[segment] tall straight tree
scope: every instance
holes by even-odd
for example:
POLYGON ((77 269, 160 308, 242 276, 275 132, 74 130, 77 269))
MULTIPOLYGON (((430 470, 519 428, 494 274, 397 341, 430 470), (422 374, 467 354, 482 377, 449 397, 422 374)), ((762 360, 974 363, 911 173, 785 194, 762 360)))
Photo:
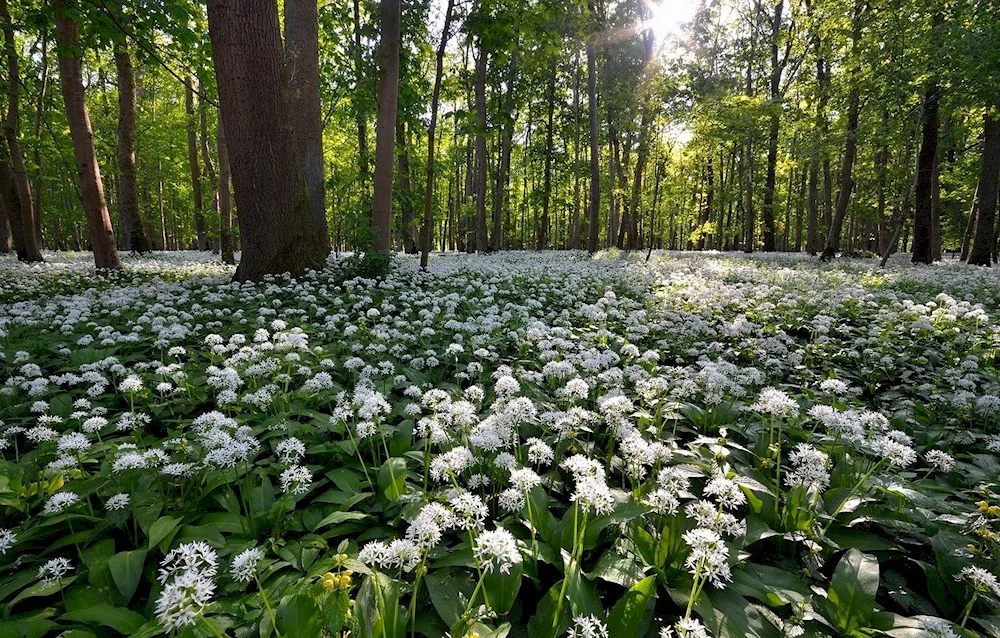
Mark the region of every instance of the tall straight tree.
POLYGON ((849 76, 850 87, 848 96, 847 125, 839 188, 836 204, 821 259, 825 260, 834 258, 838 250, 843 223, 854 186, 853 169, 857 154, 857 135, 860 111, 860 80, 859 51, 862 27, 862 14, 864 7, 862 0, 855 0, 852 21, 852 45, 851 49, 852 67, 849 76))
POLYGON ((978 202, 978 211, 975 216, 975 231, 968 263, 974 265, 991 266, 993 252, 996 242, 995 235, 995 221, 1000 183, 1000 103, 987 111, 984 124, 984 143, 977 194, 978 202))
POLYGON ((325 250, 329 251, 330 245, 326 214, 322 133, 322 120, 319 78, 318 25, 317 0, 284 0, 284 17, 287 77, 291 109, 295 116, 293 123, 293 133, 296 153, 308 188, 312 217, 318 234, 325 250))
POLYGON ((590 206, 588 228, 589 232, 588 241, 588 252, 592 254, 597 251, 599 242, 600 179, 600 164, 597 84, 596 59, 596 42, 597 32, 595 0, 587 0, 588 15, 591 25, 587 38, 586 49, 588 76, 588 100, 590 159, 590 206))
POLYGON ((475 224, 475 249, 480 252, 486 251, 488 247, 487 225, 486 218, 487 163, 486 132, 487 121, 486 114, 486 88, 488 49, 481 33, 478 39, 478 55, 476 59, 475 84, 476 133, 475 140, 475 161, 474 165, 475 177, 476 209, 475 224))
POLYGON ((223 263, 230 264, 236 264, 235 260, 232 233, 232 206, 230 190, 231 180, 231 172, 226 139, 220 113, 218 118, 217 133, 217 152, 219 160, 219 192, 220 234, 220 252, 223 263))
POLYGON ((243 250, 235 276, 236 280, 261 280, 265 275, 287 272, 300 275, 308 269, 323 267, 325 253, 314 229, 304 179, 295 160, 288 100, 285 93, 282 42, 276 3, 272 0, 208 0, 209 31, 219 94, 219 103, 228 147, 243 250))
POLYGON ((75 160, 78 173, 81 202, 86 216, 89 238, 97 269, 117 269, 121 267, 110 217, 106 203, 100 169, 93 141, 93 132, 85 99, 81 53, 78 29, 70 15, 67 0, 57 0, 54 4, 59 64, 60 85, 70 130, 75 160))
POLYGON ((14 225, 22 227, 22 251, 18 252, 19 260, 33 262, 43 261, 35 228, 33 212, 32 192, 19 139, 19 113, 20 85, 19 62, 14 36, 14 31, 6 0, 0 0, 0 18, 3 22, 4 38, 4 48, 7 61, 7 93, 8 97, 7 112, 4 124, 4 134, 9 152, 8 158, 20 204, 20 224, 14 225))
MULTIPOLYGON (((922 111, 922 138, 917 158, 914 190, 915 202, 912 253, 911 262, 929 264, 933 261, 932 235, 933 231, 933 182, 939 144, 941 87, 935 69, 936 61, 932 61, 930 75, 925 87, 922 111)), ((940 37, 944 22, 944 15, 939 10, 933 17, 931 34, 932 52, 940 51, 940 37)))
POLYGON ((440 94, 443 72, 443 62, 450 31, 454 6, 454 0, 448 0, 446 8, 443 28, 441 38, 436 54, 435 72, 431 103, 431 117, 428 132, 427 170, 423 215, 422 241, 420 267, 426 271, 432 240, 432 211, 434 188, 435 160, 435 142, 440 94))
POLYGON ((777 159, 781 111, 780 102, 780 82, 787 59, 787 51, 783 60, 780 55, 780 40, 783 18, 784 0, 778 0, 774 4, 772 17, 770 38, 771 66, 769 86, 770 107, 768 147, 765 188, 762 209, 762 247, 765 252, 772 252, 776 250, 775 233, 775 218, 774 214, 777 159))
POLYGON ((373 248, 387 250, 391 249, 391 217, 393 197, 393 174, 395 159, 395 132, 397 112, 399 70, 400 26, 400 0, 382 0, 380 4, 381 41, 379 51, 379 65, 381 73, 378 88, 378 103, 376 133, 376 148, 374 182, 374 194, 372 208, 372 227, 375 232, 373 248))
POLYGON ((194 207, 194 217, 197 240, 197 250, 203 251, 208 249, 205 221, 203 211, 203 199, 197 137, 197 124, 195 112, 193 80, 189 77, 185 81, 185 111, 186 117, 185 121, 188 151, 188 157, 194 207))
POLYGON ((136 94, 134 69, 126 42, 123 39, 115 44, 114 53, 118 86, 118 98, 119 114, 117 160, 119 170, 118 193, 118 202, 123 248, 140 253, 149 252, 151 247, 142 225, 139 210, 137 178, 135 121, 136 107, 136 94))

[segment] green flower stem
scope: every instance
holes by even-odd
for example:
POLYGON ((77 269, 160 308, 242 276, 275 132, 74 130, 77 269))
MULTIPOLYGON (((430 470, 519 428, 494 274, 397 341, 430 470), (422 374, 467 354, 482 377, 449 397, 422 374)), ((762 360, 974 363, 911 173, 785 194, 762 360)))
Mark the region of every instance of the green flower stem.
POLYGON ((962 619, 960 625, 961 629, 965 629, 966 625, 971 613, 973 607, 979 595, 979 591, 975 590, 969 602, 964 609, 962 619))
POLYGON ((823 529, 823 535, 825 536, 836 519, 856 491, 860 489, 874 473, 878 469, 882 466, 886 459, 882 458, 865 474, 859 480, 844 499, 841 502, 831 516, 831 519, 823 529))
POLYGON ((269 616, 273 628, 278 638, 281 638, 281 635, 277 628, 276 617, 273 609, 271 605, 266 591, 255 572, 253 576, 255 582, 257 586, 266 610, 269 616))

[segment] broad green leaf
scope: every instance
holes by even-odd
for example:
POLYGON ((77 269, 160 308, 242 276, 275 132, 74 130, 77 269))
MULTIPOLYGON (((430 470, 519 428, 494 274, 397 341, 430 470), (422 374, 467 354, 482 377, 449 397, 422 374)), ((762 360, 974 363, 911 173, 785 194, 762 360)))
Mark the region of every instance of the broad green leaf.
POLYGON ((875 597, 879 583, 879 565, 877 559, 856 549, 851 549, 842 557, 835 570, 828 595, 827 605, 831 621, 841 633, 850 635, 867 626, 875 612, 875 597))
POLYGON ((608 629, 610 638, 629 638, 646 634, 642 627, 648 628, 656 594, 656 575, 644 578, 629 589, 615 605, 608 619, 608 629))
POLYGON ((279 604, 276 612, 277 628, 284 636, 311 636, 319 634, 319 627, 320 611, 311 597, 304 594, 297 594, 284 597, 279 604))
POLYGON ((69 621, 100 625, 112 628, 119 633, 125 635, 132 635, 148 620, 139 613, 125 608, 115 606, 105 603, 99 603, 83 609, 64 614, 61 618, 69 621))
POLYGON ((148 536, 148 549, 152 549, 163 541, 168 541, 176 531, 182 519, 166 516, 159 518, 151 525, 148 536))
POLYGON ((108 559, 108 566, 116 586, 123 596, 126 602, 130 601, 136 590, 141 579, 145 559, 147 554, 147 550, 136 550, 119 553, 108 559))

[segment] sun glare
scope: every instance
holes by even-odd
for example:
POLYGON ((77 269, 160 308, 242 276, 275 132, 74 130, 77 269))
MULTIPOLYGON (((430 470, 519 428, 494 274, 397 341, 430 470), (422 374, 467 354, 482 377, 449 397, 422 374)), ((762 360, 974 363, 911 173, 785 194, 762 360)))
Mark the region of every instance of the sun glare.
POLYGON ((700 0, 646 0, 646 4, 650 11, 651 17, 648 24, 653 30, 658 40, 662 41, 678 34, 685 24, 689 23, 694 18, 700 0))

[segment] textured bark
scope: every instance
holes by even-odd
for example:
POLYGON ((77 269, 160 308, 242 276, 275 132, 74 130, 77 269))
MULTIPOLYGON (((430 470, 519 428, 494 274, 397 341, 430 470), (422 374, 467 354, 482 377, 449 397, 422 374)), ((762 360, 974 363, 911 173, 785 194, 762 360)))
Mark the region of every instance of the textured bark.
POLYGON ((936 160, 939 130, 940 86, 933 81, 926 89, 923 108, 923 127, 921 145, 917 160, 915 183, 915 203, 913 244, 911 262, 930 264, 933 258, 932 251, 932 177, 936 160))
POLYGON ((104 195, 102 179, 93 141, 93 132, 85 100, 78 30, 76 25, 69 16, 66 0, 57 0, 54 7, 57 39, 59 46, 59 71, 61 90, 67 115, 80 185, 81 202, 86 216, 90 244, 94 254, 96 269, 116 269, 121 267, 110 217, 104 195))
POLYGON ((222 118, 220 112, 217 129, 217 152, 219 160, 219 194, 218 198, 220 218, 220 250, 223 263, 230 264, 236 264, 234 253, 232 233, 232 207, 230 191, 231 173, 227 144, 222 118))
POLYGON ((493 250, 498 251, 502 248, 503 233, 501 226, 504 211, 507 210, 509 215, 509 195, 508 188, 515 116, 513 112, 515 85, 517 77, 519 46, 519 31, 516 30, 514 47, 508 64, 507 75, 507 90, 501 106, 501 118, 503 122, 501 134, 499 164, 494 199, 492 245, 493 250))
POLYGON ((556 64, 551 65, 546 94, 547 112, 545 147, 545 154, 543 180, 543 196, 542 215, 538 229, 537 246, 538 251, 548 248, 549 237, 551 193, 552 185, 552 164, 554 133, 554 117, 556 73, 556 64))
POLYGON ((372 209, 372 227, 375 232, 373 248, 387 250, 391 249, 391 218, 393 194, 393 174, 395 159, 394 144, 397 113, 400 31, 400 0, 381 0, 381 39, 379 53, 379 65, 381 73, 378 88, 378 106, 376 132, 376 147, 374 181, 374 195, 372 209))
POLYGON ((771 113, 769 119, 769 131, 766 176, 762 209, 762 247, 765 252, 772 252, 776 249, 775 240, 775 223, 774 212, 778 142, 780 130, 780 82, 783 66, 779 59, 779 40, 784 4, 783 0, 779 0, 775 4, 772 18, 770 43, 771 59, 770 89, 771 113))
POLYGON ((486 218, 487 163, 486 134, 486 85, 488 50, 480 36, 478 56, 476 60, 475 93, 476 123, 475 150, 475 181, 476 203, 475 230, 475 247, 477 251, 482 252, 486 251, 488 247, 487 227, 486 218))
POLYGON ((119 169, 118 202, 123 249, 142 253, 151 251, 151 246, 143 228, 139 210, 137 178, 135 121, 136 105, 136 95, 134 71, 130 55, 126 45, 123 42, 116 44, 114 54, 118 85, 118 101, 119 111, 117 161, 119 169))
POLYGON ((209 31, 219 92, 219 101, 229 155, 243 250, 235 278, 239 280, 261 280, 265 275, 287 272, 300 275, 308 269, 323 267, 325 253, 313 229, 307 189, 295 159, 288 102, 285 94, 282 44, 276 4, 271 0, 208 0, 209 31))
MULTIPOLYGON (((592 254, 598 250, 600 226, 599 222, 600 200, 600 165, 597 82, 595 33, 591 32, 587 40, 586 49, 588 76, 588 101, 590 164, 590 185, 588 235, 588 251, 592 254)), ((591 20, 595 19, 595 0, 588 0, 588 13, 591 20)))
POLYGON ((20 92, 19 61, 14 39, 14 31, 6 0, 0 0, 0 18, 3 22, 4 38, 4 46, 7 62, 7 115, 4 122, 4 132, 9 152, 7 158, 20 202, 19 209, 8 208, 10 217, 19 213, 20 223, 14 222, 10 228, 16 233, 15 227, 21 228, 23 251, 18 253, 19 260, 33 262, 43 261, 36 232, 33 213, 32 192, 19 139, 19 106, 20 92))
POLYGON ((413 194, 411 186, 411 175, 409 149, 406 128, 403 122, 397 119, 396 128, 396 141, 398 154, 400 193, 401 222, 400 232, 404 250, 406 254, 417 254, 418 248, 414 230, 413 194))
POLYGON ((311 212, 317 233, 325 250, 329 252, 330 246, 326 214, 322 135, 323 131, 319 82, 318 26, 317 0, 284 0, 285 56, 291 112, 295 114, 293 121, 293 136, 297 158, 301 167, 309 194, 311 212))
POLYGON ((13 249, 12 236, 5 204, 3 198, 0 196, 0 254, 9 254, 13 249))
POLYGON ((364 99, 360 88, 365 80, 362 62, 360 13, 359 0, 353 0, 353 32, 352 53, 355 75, 355 89, 353 93, 355 120, 357 129, 359 174, 363 180, 367 180, 369 171, 369 163, 367 137, 367 125, 364 104, 364 99))
POLYGON ((987 113, 985 120, 985 140, 977 192, 978 208, 973 241, 968 263, 974 265, 991 266, 994 247, 994 231, 1000 175, 1000 105, 996 105, 993 111, 987 113))
MULTIPOLYGON (((216 181, 215 168, 210 149, 208 127, 207 106, 204 99, 199 99, 199 111, 200 127, 199 146, 201 154, 201 160, 204 167, 203 181, 211 194, 210 207, 211 219, 216 219, 219 211, 219 192, 215 183, 216 181)), ((206 228, 206 239, 208 246, 213 252, 218 253, 219 248, 215 243, 213 238, 209 237, 206 228)), ((205 95, 205 87, 200 82, 199 86, 201 94, 205 95)))
POLYGON ((428 132, 427 172, 423 213, 422 243, 421 250, 421 268, 426 270, 432 241, 432 209, 434 189, 435 159, 435 144, 441 83, 443 74, 443 61, 449 36, 454 4, 454 0, 448 0, 445 12, 445 17, 441 40, 436 53, 436 63, 434 83, 432 92, 430 125, 428 132))
POLYGON ((196 117, 194 107, 193 79, 189 78, 185 82, 185 98, 186 128, 188 152, 188 158, 192 188, 195 226, 197 238, 197 248, 200 252, 208 249, 205 223, 203 211, 203 201, 201 179, 201 171, 198 156, 198 148, 196 128, 196 117))
POLYGON ((580 158, 580 139, 581 135, 580 122, 580 101, 579 97, 580 87, 579 50, 577 50, 574 60, 573 74, 574 80, 573 88, 574 128, 573 163, 573 209, 569 244, 571 249, 576 250, 580 248, 581 229, 580 208, 580 178, 579 174, 580 158))
MULTIPOLYGON (((48 31, 46 30, 42 36, 40 56, 41 62, 40 85, 35 105, 35 115, 33 127, 33 133, 34 147, 32 151, 34 167, 38 173, 32 186, 33 219, 35 227, 36 240, 40 248, 44 247, 42 227, 42 201, 41 174, 42 166, 40 156, 41 152, 40 135, 49 83, 48 31)), ((53 225, 58 224, 58 217, 53 216, 53 225)), ((56 239, 57 247, 60 239, 56 239)))

